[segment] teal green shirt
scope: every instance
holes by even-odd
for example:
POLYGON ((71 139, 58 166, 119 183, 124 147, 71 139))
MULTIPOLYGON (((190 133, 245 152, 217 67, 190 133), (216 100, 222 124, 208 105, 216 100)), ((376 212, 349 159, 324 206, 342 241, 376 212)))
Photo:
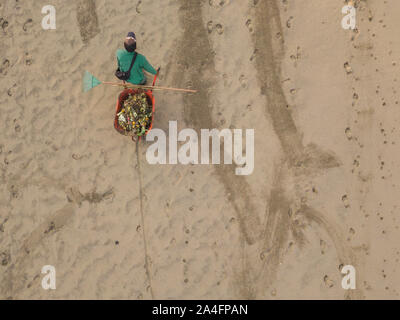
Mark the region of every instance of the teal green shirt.
MULTIPOLYGON (((151 65, 144 56, 138 53, 136 60, 131 71, 130 78, 126 81, 133 84, 140 84, 144 83, 145 79, 146 79, 144 74, 143 69, 152 74, 155 75, 157 72, 151 65)), ((131 64, 133 58, 134 52, 131 53, 125 50, 118 49, 116 54, 118 62, 118 66, 121 71, 128 71, 131 64)))

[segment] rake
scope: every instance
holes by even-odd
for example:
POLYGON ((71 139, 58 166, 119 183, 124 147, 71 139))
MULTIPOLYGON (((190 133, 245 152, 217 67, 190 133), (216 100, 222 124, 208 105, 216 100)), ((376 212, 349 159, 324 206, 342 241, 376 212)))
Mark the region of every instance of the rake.
POLYGON ((118 86, 128 88, 144 89, 157 90, 166 90, 180 92, 196 93, 197 91, 198 90, 184 89, 175 88, 161 87, 156 86, 136 85, 128 83, 108 82, 103 82, 94 77, 90 72, 86 71, 85 71, 83 79, 83 92, 87 92, 101 84, 109 85, 114 86, 118 86))

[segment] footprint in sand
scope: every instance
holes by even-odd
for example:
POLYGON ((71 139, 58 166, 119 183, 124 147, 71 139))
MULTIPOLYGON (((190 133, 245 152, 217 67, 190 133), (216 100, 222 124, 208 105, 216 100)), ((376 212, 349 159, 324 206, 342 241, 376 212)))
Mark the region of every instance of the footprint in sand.
POLYGON ((15 124, 14 128, 16 133, 22 132, 21 131, 21 126, 18 124, 17 119, 14 119, 14 126, 15 124))
POLYGON ((324 255, 326 251, 326 246, 327 248, 326 242, 324 240, 320 239, 320 246, 321 254, 324 255))
POLYGON ((347 138, 349 141, 352 140, 352 133, 350 128, 348 126, 345 130, 345 134, 347 138))
POLYGON ((215 27, 218 34, 221 35, 224 33, 224 28, 221 24, 217 24, 215 27))
POLYGON ((354 159, 353 163, 353 167, 352 172, 353 174, 358 167, 359 169, 360 163, 357 159, 354 159))
POLYGON ((5 252, 0 252, 0 262, 1 266, 6 266, 10 263, 11 259, 11 256, 9 252, 7 251, 3 251, 5 252))
POLYGON ((252 56, 250 57, 250 61, 253 61, 255 59, 258 52, 258 49, 254 49, 252 56))
POLYGON ((75 154, 75 152, 72 156, 73 159, 75 160, 79 160, 83 158, 84 157, 78 154, 75 154))
POLYGON ((25 62, 26 65, 28 66, 32 65, 33 61, 33 60, 29 54, 30 53, 26 53, 25 62))
POLYGON ((15 91, 15 89, 17 86, 15 83, 12 87, 7 90, 7 92, 8 96, 12 97, 14 95, 15 91))
POLYGON ((142 2, 143 1, 139 0, 136 6, 136 11, 139 15, 141 12, 141 11, 140 7, 142 3, 142 2))
POLYGON ((3 232, 4 234, 5 228, 5 224, 7 223, 8 219, 7 217, 0 225, 0 232, 3 232))
POLYGON ((286 24, 287 28, 291 28, 291 21, 293 18, 293 16, 292 16, 287 20, 286 24))
POLYGON ((324 279, 324 282, 327 287, 332 288, 334 285, 334 281, 329 278, 328 275, 325 275, 323 281, 324 279))
POLYGON ((16 185, 11 185, 11 187, 9 187, 9 191, 11 196, 13 199, 17 199, 21 198, 22 195, 18 188, 18 187, 14 186, 16 185))
POLYGON ((355 230, 352 228, 350 228, 349 231, 349 235, 347 239, 347 241, 352 241, 350 240, 354 237, 355 233, 355 230))
POLYGON ((252 20, 250 19, 249 18, 246 22, 246 24, 245 24, 248 29, 250 33, 253 33, 254 29, 252 24, 252 20))
POLYGON ((350 203, 347 195, 343 195, 342 197, 342 201, 345 207, 345 208, 349 208, 350 207, 350 203))
POLYGON ((351 68, 349 63, 347 62, 345 62, 344 65, 345 70, 348 75, 352 73, 353 73, 353 72, 352 68, 351 68))
POLYGON ((3 75, 7 75, 7 72, 10 67, 10 61, 8 59, 4 59, 3 63, 1 65, 0 70, 0 74, 3 75))
POLYGON ((248 85, 245 75, 241 75, 239 78, 239 81, 242 87, 243 88, 247 88, 247 83, 248 85))
POLYGON ((213 21, 209 21, 207 24, 207 29, 209 34, 212 33, 212 32, 214 28, 213 21))
POLYGON ((220 8, 228 4, 230 0, 209 0, 209 5, 215 8, 220 8))
POLYGON ((33 24, 33 21, 30 17, 24 24, 23 26, 23 30, 26 32, 31 28, 33 24))
POLYGON ((2 18, 0 18, 0 24, 2 28, 3 31, 6 32, 6 28, 7 29, 9 25, 8 21, 2 18))
POLYGON ((301 57, 301 48, 298 46, 297 46, 295 54, 290 55, 290 58, 293 62, 295 67, 297 67, 297 64, 301 57))

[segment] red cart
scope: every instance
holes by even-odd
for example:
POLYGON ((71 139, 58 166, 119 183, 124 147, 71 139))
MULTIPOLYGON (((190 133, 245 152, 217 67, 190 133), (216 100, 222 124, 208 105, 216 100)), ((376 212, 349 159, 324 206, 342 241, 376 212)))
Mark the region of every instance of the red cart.
MULTIPOLYGON (((116 110, 114 122, 114 126, 117 131, 122 135, 126 135, 125 130, 119 126, 118 119, 118 113, 122 110, 123 104, 123 102, 127 99, 130 94, 136 94, 141 89, 131 89, 127 88, 122 91, 119 96, 117 102, 116 106, 116 110)), ((147 98, 148 103, 152 106, 152 113, 151 122, 149 127, 145 133, 146 136, 150 131, 152 128, 154 120, 155 106, 155 99, 153 95, 152 89, 148 89, 150 90, 145 91, 147 98)), ((153 82, 153 87, 155 84, 157 76, 155 76, 153 82)), ((134 137, 131 138, 134 139, 134 137)), ((138 138, 141 139, 141 137, 138 138)))

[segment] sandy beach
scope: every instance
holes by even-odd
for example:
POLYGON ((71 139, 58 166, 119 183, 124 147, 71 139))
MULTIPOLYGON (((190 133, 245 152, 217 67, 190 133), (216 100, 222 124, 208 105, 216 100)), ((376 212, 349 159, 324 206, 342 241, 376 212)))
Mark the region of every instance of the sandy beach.
POLYGON ((345 30, 342 26, 344 0, 155 0, 151 1, 101 0, 46 1, 38 0, 0 0, 0 299, 376 299, 399 299, 400 285, 399 183, 400 175, 399 87, 400 41, 398 35, 400 2, 396 0, 352 0, 356 11, 357 29, 345 30), (149 164, 145 155, 151 143, 143 140, 136 143, 114 130, 115 107, 121 88, 101 85, 83 94, 82 77, 86 69, 102 81, 115 81, 116 54, 129 30, 136 33, 138 49, 154 67, 162 67, 157 86, 198 89, 194 95, 155 90, 156 112, 153 127, 168 132, 169 121, 177 121, 178 129, 254 129, 254 172, 249 175, 235 175, 236 165, 217 165, 149 164), (57 290, 44 290, 41 285, 44 265, 55 266, 57 279, 57 290), (41 8, 50 4, 56 8, 56 30, 43 30, 41 8), (342 286, 342 268, 346 265, 355 266, 357 287, 346 291, 342 286))

